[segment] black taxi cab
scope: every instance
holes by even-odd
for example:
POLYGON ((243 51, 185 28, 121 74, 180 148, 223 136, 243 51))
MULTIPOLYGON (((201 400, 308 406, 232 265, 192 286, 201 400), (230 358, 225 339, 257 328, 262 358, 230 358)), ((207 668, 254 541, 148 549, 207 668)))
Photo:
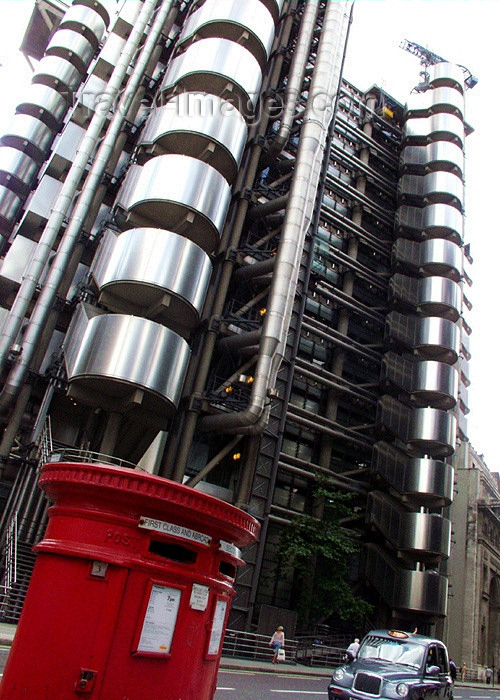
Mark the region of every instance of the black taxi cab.
POLYGON ((365 636, 353 661, 335 669, 328 687, 328 700, 370 700, 370 698, 419 700, 453 700, 453 683, 450 674, 449 660, 446 647, 441 641, 423 635, 395 630, 373 630, 365 636))

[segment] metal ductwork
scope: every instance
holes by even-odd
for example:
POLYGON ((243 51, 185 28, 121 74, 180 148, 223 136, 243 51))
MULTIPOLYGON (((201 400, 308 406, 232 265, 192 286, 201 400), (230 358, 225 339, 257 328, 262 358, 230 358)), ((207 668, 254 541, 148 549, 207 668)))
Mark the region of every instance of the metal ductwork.
POLYGON ((344 46, 348 25, 347 3, 329 3, 326 8, 317 56, 317 60, 312 76, 295 166, 295 172, 290 191, 267 304, 267 310, 261 336, 259 354, 253 382, 250 403, 243 412, 209 416, 201 420, 202 430, 220 430, 224 432, 253 433, 262 431, 267 421, 266 407, 281 361, 289 325, 299 269, 299 262, 306 234, 310 225, 323 157, 323 149, 331 119, 334 115, 335 100, 339 87, 344 46))

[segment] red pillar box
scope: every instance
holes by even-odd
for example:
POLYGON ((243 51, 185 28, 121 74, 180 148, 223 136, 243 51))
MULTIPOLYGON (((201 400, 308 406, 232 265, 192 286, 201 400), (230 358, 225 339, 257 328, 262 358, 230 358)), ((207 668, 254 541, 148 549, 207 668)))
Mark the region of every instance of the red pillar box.
POLYGON ((254 518, 227 503, 183 485, 137 471, 97 464, 56 463, 43 466, 39 484, 54 504, 50 509, 46 534, 36 549, 38 554, 29 590, 0 688, 0 700, 68 700, 72 698, 110 700, 206 700, 213 699, 223 639, 237 567, 242 564, 238 547, 255 541, 259 526, 254 518))

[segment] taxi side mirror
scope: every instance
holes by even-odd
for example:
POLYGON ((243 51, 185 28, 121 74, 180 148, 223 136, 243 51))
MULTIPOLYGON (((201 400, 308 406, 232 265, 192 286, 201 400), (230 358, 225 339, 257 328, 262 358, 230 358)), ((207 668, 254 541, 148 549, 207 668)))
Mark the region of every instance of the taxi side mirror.
POLYGON ((431 676, 438 676, 440 672, 440 668, 439 667, 435 665, 430 665, 426 670, 426 675, 431 676))

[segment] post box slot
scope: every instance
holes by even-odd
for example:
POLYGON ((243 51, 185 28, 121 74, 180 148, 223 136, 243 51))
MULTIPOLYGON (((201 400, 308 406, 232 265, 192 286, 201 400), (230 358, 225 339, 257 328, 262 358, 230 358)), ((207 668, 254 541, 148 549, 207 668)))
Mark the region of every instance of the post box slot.
POLYGON ((197 557, 197 552, 181 545, 168 542, 155 540, 151 539, 149 546, 149 551, 152 553, 173 561, 186 564, 195 564, 197 557))
POLYGON ((236 567, 228 562, 222 560, 219 565, 219 572, 224 575, 230 577, 234 579, 236 576, 236 567))

